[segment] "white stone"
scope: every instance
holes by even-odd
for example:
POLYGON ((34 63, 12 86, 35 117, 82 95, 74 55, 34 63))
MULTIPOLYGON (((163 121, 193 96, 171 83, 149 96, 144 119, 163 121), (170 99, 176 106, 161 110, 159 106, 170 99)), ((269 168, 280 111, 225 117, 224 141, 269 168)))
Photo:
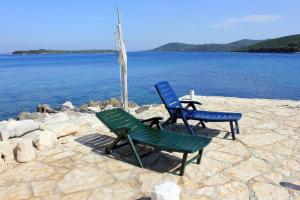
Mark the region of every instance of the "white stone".
POLYGON ((91 111, 96 113, 101 111, 102 110, 98 107, 87 107, 87 110, 91 111))
POLYGON ((11 143, 8 141, 0 141, 0 162, 1 160, 5 162, 14 160, 13 149, 11 143))
POLYGON ((109 110, 115 108, 111 105, 107 105, 104 109, 105 110, 109 110))
POLYGON ((35 159, 36 155, 35 154, 34 148, 32 144, 32 140, 28 139, 22 139, 17 143, 16 152, 16 157, 18 162, 29 162, 35 159))
POLYGON ((51 148, 56 144, 57 140, 56 134, 52 132, 48 131, 45 131, 37 130, 28 134, 21 138, 26 138, 31 139, 35 147, 40 150, 51 148))
POLYGON ((180 187, 176 184, 172 182, 166 182, 155 186, 151 194, 151 200, 179 200, 180 198, 180 187))
POLYGON ((78 124, 78 121, 77 121, 70 119, 70 116, 68 116, 67 112, 62 112, 52 115, 47 116, 44 121, 46 127, 45 129, 51 132, 55 133, 57 138, 69 135, 73 135, 79 132, 81 124, 78 124))
POLYGON ((61 122, 63 122, 69 120, 69 119, 68 115, 64 112, 59 112, 61 113, 52 114, 54 115, 49 115, 44 119, 44 123, 47 125, 48 124, 55 124, 61 122))
POLYGON ((2 123, 1 122, 0 133, 0 140, 6 140, 13 137, 19 137, 29 132, 40 129, 42 126, 42 124, 38 122, 36 122, 32 120, 26 120, 18 121, 14 120, 10 120, 2 123))
POLYGON ((69 101, 67 101, 61 105, 66 108, 74 110, 73 109, 75 108, 73 104, 69 101))
POLYGON ((47 130, 56 134, 57 139, 58 138, 70 135, 74 135, 80 131, 81 129, 80 124, 77 124, 72 121, 64 121, 66 122, 62 122, 55 124, 48 124, 47 126, 47 130))

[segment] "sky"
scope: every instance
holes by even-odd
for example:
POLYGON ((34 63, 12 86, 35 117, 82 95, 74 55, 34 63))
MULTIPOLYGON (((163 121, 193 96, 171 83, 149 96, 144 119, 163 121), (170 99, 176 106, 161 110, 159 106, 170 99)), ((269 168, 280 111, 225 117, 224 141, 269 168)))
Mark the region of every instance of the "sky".
POLYGON ((19 50, 38 49, 42 48, 47 49, 75 50, 80 49, 116 49, 115 35, 116 25, 116 15, 115 4, 120 6, 123 29, 123 33, 127 50, 132 51, 151 49, 170 42, 179 42, 195 44, 212 43, 226 43, 242 39, 265 39, 300 33, 300 0, 191 0, 185 1, 179 0, 65 0, 2 0, 0 4, 0 53, 4 53, 19 50))

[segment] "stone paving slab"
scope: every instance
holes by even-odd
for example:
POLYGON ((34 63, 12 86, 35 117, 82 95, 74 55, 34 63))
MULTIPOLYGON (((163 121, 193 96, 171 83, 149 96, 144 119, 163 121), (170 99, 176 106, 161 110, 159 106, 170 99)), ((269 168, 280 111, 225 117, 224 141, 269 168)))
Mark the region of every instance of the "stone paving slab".
MULTIPOLYGON (((239 111, 244 114, 240 124, 241 133, 236 136, 237 140, 233 142, 229 133, 229 123, 207 123, 208 129, 197 128, 197 134, 213 138, 213 142, 205 149, 202 161, 200 165, 193 164, 188 166, 183 177, 178 176, 176 169, 180 163, 181 154, 162 152, 157 152, 145 158, 146 169, 137 167, 131 152, 126 146, 113 152, 111 156, 105 155, 103 149, 105 145, 110 143, 115 136, 102 126, 94 128, 74 136, 70 136, 59 139, 59 143, 55 148, 48 151, 39 151, 37 160, 23 164, 16 164, 0 170, 0 199, 91 199, 149 199, 153 186, 164 181, 173 181, 181 187, 181 199, 249 199, 266 200, 270 199, 286 200, 300 200, 300 191, 291 189, 281 186, 281 181, 300 185, 300 101, 271 100, 263 99, 248 99, 217 97, 200 97, 195 98, 203 103, 202 109, 222 111, 239 111)), ((149 118, 155 116, 162 116, 167 118, 167 113, 161 104, 136 115, 140 118, 149 118)), ((166 129, 183 132, 187 132, 181 123, 175 126, 168 126, 166 129)), ((146 148, 138 147, 139 151, 150 151, 146 148)))

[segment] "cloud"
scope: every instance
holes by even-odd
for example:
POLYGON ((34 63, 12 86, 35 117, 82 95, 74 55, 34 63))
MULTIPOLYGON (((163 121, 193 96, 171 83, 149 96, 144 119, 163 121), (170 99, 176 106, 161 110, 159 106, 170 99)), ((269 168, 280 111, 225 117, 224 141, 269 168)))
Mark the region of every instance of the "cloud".
POLYGON ((212 25, 211 24, 211 28, 223 28, 232 26, 245 23, 267 23, 281 19, 284 16, 276 15, 261 14, 257 14, 255 15, 250 15, 236 18, 232 18, 226 19, 216 24, 212 25))

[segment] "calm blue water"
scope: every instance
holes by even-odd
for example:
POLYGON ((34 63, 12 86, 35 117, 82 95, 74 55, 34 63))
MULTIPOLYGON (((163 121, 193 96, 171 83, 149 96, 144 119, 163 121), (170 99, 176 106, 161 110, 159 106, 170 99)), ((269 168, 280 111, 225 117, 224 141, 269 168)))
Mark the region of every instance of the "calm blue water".
MULTIPOLYGON (((204 95, 229 96, 259 98, 288 99, 300 100, 300 54, 264 54, 230 53, 166 52, 143 52, 139 53, 128 53, 128 71, 129 99, 141 104, 161 102, 153 86, 157 82, 161 80, 168 80, 172 85, 179 96, 186 94, 193 88, 197 94, 204 95)), ((15 117, 20 111, 34 111, 37 104, 45 103, 56 107, 68 99, 77 106, 90 100, 102 100, 112 97, 119 96, 119 68, 116 54, 82 54, 80 55, 0 55, 0 119, 15 117)))

